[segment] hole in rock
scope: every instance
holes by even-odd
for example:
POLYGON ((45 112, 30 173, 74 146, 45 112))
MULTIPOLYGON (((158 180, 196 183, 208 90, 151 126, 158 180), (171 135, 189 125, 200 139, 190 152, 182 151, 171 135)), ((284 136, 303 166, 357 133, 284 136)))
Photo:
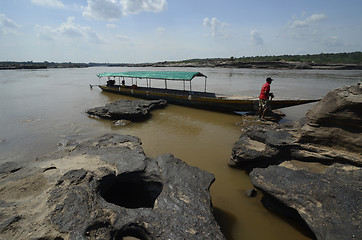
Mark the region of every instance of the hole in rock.
POLYGON ((123 207, 130 208, 153 208, 155 201, 160 194, 162 190, 162 183, 154 181, 148 181, 143 178, 141 173, 137 172, 133 172, 131 173, 127 173, 116 176, 113 174, 103 177, 98 188, 100 194, 106 201, 123 207))
POLYGON ((130 240, 150 240, 152 239, 146 229, 138 225, 134 224, 129 224, 129 225, 120 230, 116 232, 115 237, 115 239, 130 240))

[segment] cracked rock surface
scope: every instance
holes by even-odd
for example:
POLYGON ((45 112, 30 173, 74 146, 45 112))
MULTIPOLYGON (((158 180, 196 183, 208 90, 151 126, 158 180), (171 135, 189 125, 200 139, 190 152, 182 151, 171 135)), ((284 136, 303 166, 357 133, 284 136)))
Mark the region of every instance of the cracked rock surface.
POLYGON ((0 239, 120 239, 127 236, 142 239, 225 239, 213 216, 209 189, 214 180, 213 174, 188 165, 170 154, 159 156, 155 159, 149 158, 144 154, 140 140, 135 136, 108 134, 94 139, 70 142, 57 151, 34 161, 23 164, 6 163, 1 173, 0 184, 0 239))

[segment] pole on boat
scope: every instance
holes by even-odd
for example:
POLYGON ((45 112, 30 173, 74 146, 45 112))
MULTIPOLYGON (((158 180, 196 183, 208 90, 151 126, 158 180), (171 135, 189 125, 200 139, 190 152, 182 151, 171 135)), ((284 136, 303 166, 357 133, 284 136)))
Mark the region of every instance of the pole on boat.
POLYGON ((207 77, 205 75, 205 88, 204 92, 206 93, 206 83, 207 77))
POLYGON ((167 89, 167 80, 165 79, 164 78, 165 82, 165 89, 167 89))

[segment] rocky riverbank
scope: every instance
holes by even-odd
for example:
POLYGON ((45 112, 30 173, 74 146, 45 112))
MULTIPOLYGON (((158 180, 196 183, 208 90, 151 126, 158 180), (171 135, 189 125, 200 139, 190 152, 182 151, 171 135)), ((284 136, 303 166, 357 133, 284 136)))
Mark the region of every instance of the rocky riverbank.
POLYGON ((250 177, 253 185, 264 193, 263 203, 266 207, 294 218, 306 225, 317 239, 362 239, 361 221, 362 222, 361 208, 362 190, 361 192, 362 169, 362 83, 356 85, 343 87, 330 92, 314 107, 307 114, 305 119, 299 122, 280 125, 270 123, 251 126, 244 129, 240 138, 235 144, 233 148, 229 166, 243 168, 250 172, 250 177))
POLYGON ((215 59, 201 59, 195 60, 173 61, 168 61, 148 63, 75 63, 67 62, 69 63, 40 62, 0 62, 0 70, 32 69, 66 68, 81 68, 105 66, 106 67, 173 67, 212 68, 242 68, 265 69, 317 69, 340 70, 362 70, 362 65, 360 61, 349 62, 348 59, 342 59, 340 63, 317 63, 313 61, 293 60, 295 61, 283 60, 247 60, 243 59, 240 61, 234 58, 217 58, 215 59))
POLYGON ((11 162, 0 165, 0 239, 122 239, 127 236, 136 239, 225 239, 214 217, 209 189, 215 178, 212 174, 190 166, 171 155, 162 155, 154 159, 146 156, 142 149, 140 139, 130 136, 108 134, 91 140, 70 141, 55 152, 36 160, 22 163, 11 162))
POLYGON ((132 67, 182 67, 205 68, 203 67, 212 68, 241 68, 264 69, 312 69, 335 70, 362 70, 362 65, 356 64, 322 64, 301 62, 283 61, 237 61, 225 59, 221 59, 223 60, 201 61, 197 62, 193 61, 187 62, 164 62, 152 63, 130 64, 127 66, 132 67))

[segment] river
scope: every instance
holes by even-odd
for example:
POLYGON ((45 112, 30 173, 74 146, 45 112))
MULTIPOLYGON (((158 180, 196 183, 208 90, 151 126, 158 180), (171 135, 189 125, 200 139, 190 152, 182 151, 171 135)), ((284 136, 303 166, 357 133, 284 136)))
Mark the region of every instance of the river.
MULTIPOLYGON (((112 72, 135 70, 161 70, 200 71, 207 76, 207 91, 233 95, 258 96, 260 88, 268 75, 274 79, 270 89, 276 97, 321 98, 331 90, 342 86, 355 84, 362 79, 362 71, 302 70, 258 70, 254 69, 182 68, 117 68, 95 67, 78 69, 12 70, 0 70, 0 164, 9 161, 31 161, 42 155, 56 150, 58 146, 71 139, 94 137, 107 133, 129 134, 140 137, 145 152, 150 158, 165 153, 170 153, 191 165, 213 173, 217 179, 210 189, 216 217, 226 237, 233 240, 246 239, 308 239, 299 228, 288 220, 275 215, 264 208, 260 202, 260 197, 251 199, 246 196, 245 190, 252 188, 248 175, 242 170, 232 169, 227 166, 233 145, 240 135, 240 114, 225 114, 170 105, 163 109, 155 110, 149 120, 124 126, 114 126, 111 121, 89 118, 85 113, 86 109, 127 97, 103 92, 97 88, 90 89, 89 84, 99 84, 96 74, 107 71, 112 72)), ((283 121, 297 120, 305 115, 306 111, 316 103, 281 109, 287 115, 283 121)), ((204 90, 204 80, 198 82, 196 77, 192 84, 193 90, 204 90)))

